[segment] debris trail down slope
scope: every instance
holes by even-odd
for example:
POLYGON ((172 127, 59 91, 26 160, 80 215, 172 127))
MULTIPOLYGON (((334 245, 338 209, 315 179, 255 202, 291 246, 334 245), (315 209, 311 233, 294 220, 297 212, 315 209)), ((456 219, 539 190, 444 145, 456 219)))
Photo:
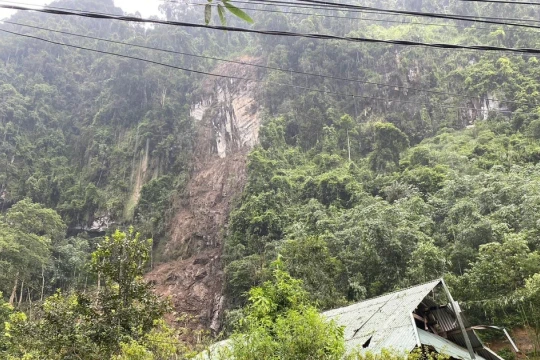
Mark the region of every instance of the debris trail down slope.
MULTIPOLYGON (((156 291, 162 295, 171 296, 176 312, 193 316, 190 328, 218 330, 224 303, 223 290, 224 275, 221 260, 223 244, 223 233, 233 199, 242 192, 246 179, 247 153, 257 143, 260 124, 259 108, 255 103, 256 84, 250 81, 222 79, 207 79, 202 85, 202 93, 200 101, 191 107, 191 115, 197 122, 198 132, 196 143, 192 173, 183 195, 176 202, 176 209, 164 255, 169 261, 157 266, 147 277, 156 287, 156 291)), ((242 77, 257 78, 256 70, 229 65, 217 68, 218 72, 242 77)), ((257 59, 241 59, 251 63, 257 59)))

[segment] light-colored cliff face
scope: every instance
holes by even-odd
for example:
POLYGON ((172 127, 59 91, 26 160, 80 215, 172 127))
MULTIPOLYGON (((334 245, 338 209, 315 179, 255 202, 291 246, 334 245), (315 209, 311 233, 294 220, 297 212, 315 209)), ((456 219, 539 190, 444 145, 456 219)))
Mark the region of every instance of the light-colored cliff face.
MULTIPOLYGON (((243 80, 233 80, 222 78, 205 80, 202 99, 191 107, 191 116, 196 119, 198 131, 191 177, 183 195, 176 202, 175 216, 170 228, 169 240, 165 247, 164 256, 169 261, 158 266, 148 275, 148 279, 154 283, 159 293, 172 298, 174 306, 179 313, 186 313, 194 317, 191 326, 195 328, 210 328, 216 331, 220 328, 220 319, 224 300, 222 295, 223 279, 221 256, 223 241, 223 231, 226 224, 232 200, 242 192, 246 179, 247 154, 257 142, 260 123, 259 107, 255 104, 256 83, 243 80)), ((256 78, 258 73, 245 67, 228 65, 218 68, 215 72, 246 78, 256 78)))
MULTIPOLYGON (((191 116, 199 122, 208 121, 212 128, 212 149, 221 159, 244 148, 252 148, 258 141, 259 120, 258 107, 254 98, 257 83, 247 81, 223 78, 215 81, 211 84, 206 83, 203 98, 191 107, 191 116)), ((257 75, 252 71, 240 71, 242 78, 252 78, 257 75)), ((239 70, 238 66, 234 67, 227 67, 239 70)), ((222 68, 222 72, 231 70, 222 68)))
POLYGON ((481 98, 477 98, 471 99, 468 105, 468 118, 469 124, 473 124, 476 120, 487 120, 490 112, 495 111, 499 113, 511 112, 504 104, 504 102, 498 101, 496 94, 487 94, 487 96, 481 98))

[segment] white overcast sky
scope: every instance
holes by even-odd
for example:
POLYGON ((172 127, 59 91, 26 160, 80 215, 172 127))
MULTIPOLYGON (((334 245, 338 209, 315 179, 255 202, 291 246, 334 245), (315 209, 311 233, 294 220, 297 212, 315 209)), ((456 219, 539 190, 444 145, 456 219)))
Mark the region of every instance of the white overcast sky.
MULTIPOLYGON (((125 12, 132 13, 139 11, 143 17, 148 17, 154 15, 159 15, 158 7, 160 3, 160 0, 114 0, 115 6, 122 8, 125 12)), ((44 5, 51 3, 53 1, 47 0, 27 0, 23 1, 15 0, 13 1, 27 4, 44 5)), ((5 18, 9 16, 15 12, 13 11, 4 9, 0 9, 0 19, 5 18)), ((90 9, 81 9, 84 10, 92 10, 90 9)))

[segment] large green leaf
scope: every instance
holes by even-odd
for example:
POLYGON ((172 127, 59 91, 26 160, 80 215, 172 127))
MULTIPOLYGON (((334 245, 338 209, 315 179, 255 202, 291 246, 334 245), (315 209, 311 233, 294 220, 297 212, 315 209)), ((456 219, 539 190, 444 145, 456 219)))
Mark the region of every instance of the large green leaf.
POLYGON ((226 25, 226 22, 225 11, 222 5, 218 4, 218 13, 220 20, 220 21, 222 25, 226 25))
POLYGON ((210 4, 206 4, 205 7, 205 23, 208 25, 211 19, 211 6, 210 4))
POLYGON ((231 4, 227 1, 222 1, 225 6, 231 13, 247 22, 252 23, 254 22, 252 18, 246 13, 240 9, 231 4))

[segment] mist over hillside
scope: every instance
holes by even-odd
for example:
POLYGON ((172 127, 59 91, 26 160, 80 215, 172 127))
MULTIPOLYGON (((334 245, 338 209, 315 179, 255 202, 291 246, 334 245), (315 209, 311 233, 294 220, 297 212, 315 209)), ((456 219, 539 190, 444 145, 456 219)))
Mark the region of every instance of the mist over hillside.
MULTIPOLYGON (((348 1, 349 7, 310 2, 221 1, 208 3, 162 1, 159 6, 162 24, 21 10, 0 24, 0 295, 0 357, 11 359, 128 359, 138 345, 157 359, 181 358, 201 337, 196 331, 207 331, 210 338, 239 333, 241 319, 254 320, 253 288, 278 293, 284 289, 268 287, 278 276, 316 310, 328 310, 443 277, 472 322, 497 324, 524 333, 524 353, 540 350, 540 68, 538 64, 540 6, 486 1, 348 1), (174 350, 153 349, 150 343, 174 339, 174 350), (477 49, 443 48, 455 46, 481 46, 477 49), (397 39, 407 44, 382 43, 397 39)), ((112 0, 60 0, 45 8, 110 16, 125 14, 112 0)), ((487 340, 498 340, 498 334, 487 334, 487 340)))

